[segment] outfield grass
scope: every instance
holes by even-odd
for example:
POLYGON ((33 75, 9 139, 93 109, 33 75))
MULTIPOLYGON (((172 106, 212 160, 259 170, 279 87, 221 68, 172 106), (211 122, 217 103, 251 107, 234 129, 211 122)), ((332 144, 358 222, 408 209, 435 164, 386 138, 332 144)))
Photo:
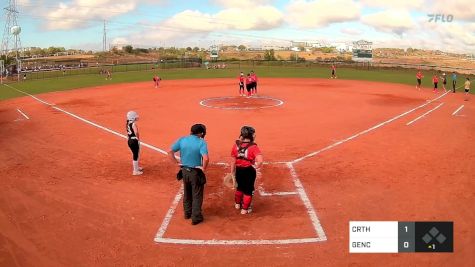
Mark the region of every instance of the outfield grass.
MULTIPOLYGON (((278 77, 301 78, 329 78, 330 74, 330 67, 319 67, 315 66, 310 63, 303 63, 299 67, 279 66, 275 66, 239 63, 240 64, 228 64, 227 69, 211 69, 207 70, 203 68, 183 69, 164 69, 121 72, 113 72, 113 80, 105 80, 104 76, 98 74, 68 75, 53 78, 33 80, 28 80, 10 84, 12 86, 22 90, 31 94, 36 94, 54 91, 58 91, 104 85, 123 83, 146 81, 152 82, 152 77, 154 73, 158 73, 163 80, 188 79, 209 78, 237 78, 240 71, 246 73, 253 69, 260 77, 278 77)), ((399 70, 390 70, 386 69, 376 70, 359 69, 351 68, 337 68, 338 79, 363 80, 406 84, 415 86, 416 81, 415 76, 415 71, 403 69, 399 70)), ((3 85, 0 90, 0 99, 7 99, 21 96, 23 95, 3 85)), ((425 71, 425 77, 422 86, 432 88, 431 78, 432 73, 425 71)), ((457 87, 462 86, 465 80, 464 76, 458 74, 457 87)), ((451 89, 451 80, 449 76, 447 87, 451 89)), ((470 79, 475 82, 474 75, 470 79)))

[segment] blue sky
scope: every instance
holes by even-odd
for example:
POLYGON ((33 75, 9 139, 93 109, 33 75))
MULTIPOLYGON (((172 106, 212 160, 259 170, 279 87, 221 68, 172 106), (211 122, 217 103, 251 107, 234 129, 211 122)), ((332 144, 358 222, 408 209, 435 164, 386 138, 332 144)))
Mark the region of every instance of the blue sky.
MULTIPOLYGON (((471 0, 452 0, 448 5, 446 1, 410 0, 231 0, 174 1, 168 0, 71 0, 58 1, 47 0, 16 0, 20 12, 19 23, 22 28, 21 38, 23 47, 36 46, 42 47, 57 46, 97 50, 102 48, 103 19, 107 21, 108 44, 131 44, 136 47, 163 46, 196 46, 205 47, 211 44, 243 44, 248 46, 271 45, 289 45, 291 40, 322 41, 328 43, 355 41, 361 39, 373 41, 376 47, 388 47, 437 49, 454 52, 475 53, 475 6, 471 0), (455 19, 451 22, 428 22, 428 14, 452 15, 455 19)), ((5 22, 5 17, 2 21, 2 27, 5 22)))

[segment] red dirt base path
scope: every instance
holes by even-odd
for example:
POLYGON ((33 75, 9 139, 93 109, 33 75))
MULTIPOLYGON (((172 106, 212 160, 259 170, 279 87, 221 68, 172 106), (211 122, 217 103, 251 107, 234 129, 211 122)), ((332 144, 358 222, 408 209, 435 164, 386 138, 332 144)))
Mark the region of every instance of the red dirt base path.
POLYGON ((282 100, 282 106, 255 110, 227 110, 203 107, 198 103, 204 99, 237 95, 238 90, 231 79, 164 81, 158 90, 150 83, 125 84, 46 94, 37 97, 55 106, 49 106, 27 97, 4 101, 0 107, 0 128, 2 132, 0 162, 1 183, 0 206, 0 266, 235 266, 239 265, 264 266, 474 266, 474 208, 475 109, 472 101, 463 101, 463 94, 432 94, 428 88, 420 92, 411 86, 367 82, 313 79, 261 79, 259 86, 260 94, 282 100), (139 127, 143 142, 165 150, 179 137, 187 134, 192 123, 201 122, 208 126, 207 140, 212 164, 207 172, 208 182, 205 190, 204 223, 194 226, 184 219, 180 201, 162 237, 189 240, 271 240, 319 238, 308 208, 313 208, 326 237, 324 241, 301 244, 244 245, 192 245, 157 243, 153 241, 181 188, 174 177, 176 170, 162 153, 142 146, 141 160, 146 172, 141 176, 131 176, 131 154, 124 139, 65 113, 75 115, 123 135, 126 111, 134 109, 140 114, 139 127), (435 221, 454 221, 455 253, 349 254, 348 225, 350 220, 435 221), (233 208, 233 191, 221 186, 232 144, 245 123, 257 129, 257 142, 263 151, 266 162, 273 163, 263 167, 254 202, 254 213, 244 216, 233 208), (295 178, 301 182, 309 203, 304 203, 301 192, 297 194, 295 178), (406 124, 441 104, 443 105, 411 124, 406 124), (293 162, 294 176, 285 162, 293 162), (288 195, 272 195, 280 192, 292 193, 288 195))

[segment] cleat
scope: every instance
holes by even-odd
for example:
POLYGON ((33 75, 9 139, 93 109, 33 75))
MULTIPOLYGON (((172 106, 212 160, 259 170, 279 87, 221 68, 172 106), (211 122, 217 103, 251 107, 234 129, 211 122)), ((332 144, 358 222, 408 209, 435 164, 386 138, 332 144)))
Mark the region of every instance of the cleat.
POLYGON ((196 225, 202 222, 204 220, 202 219, 198 220, 196 220, 191 222, 192 225, 196 225))
POLYGON ((241 209, 241 205, 239 204, 235 204, 234 208, 235 206, 235 210, 236 208, 237 210, 241 209))
POLYGON ((136 176, 141 175, 144 173, 141 171, 134 171, 132 175, 136 176))
POLYGON ((248 214, 252 212, 252 209, 250 208, 246 210, 245 209, 241 209, 241 214, 243 215, 248 214))

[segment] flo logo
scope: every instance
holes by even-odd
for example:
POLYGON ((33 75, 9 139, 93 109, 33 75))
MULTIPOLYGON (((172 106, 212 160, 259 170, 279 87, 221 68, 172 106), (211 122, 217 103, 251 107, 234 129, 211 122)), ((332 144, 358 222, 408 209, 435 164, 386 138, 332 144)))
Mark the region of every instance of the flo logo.
POLYGON ((455 16, 448 14, 450 15, 442 14, 428 14, 429 20, 427 21, 432 22, 438 23, 436 22, 442 22, 444 23, 449 22, 449 23, 453 21, 454 17, 455 16))

